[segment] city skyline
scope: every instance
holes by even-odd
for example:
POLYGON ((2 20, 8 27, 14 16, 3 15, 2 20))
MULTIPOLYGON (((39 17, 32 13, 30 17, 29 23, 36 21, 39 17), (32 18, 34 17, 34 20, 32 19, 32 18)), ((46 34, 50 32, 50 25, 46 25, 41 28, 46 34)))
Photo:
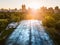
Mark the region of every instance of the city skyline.
POLYGON ((53 7, 54 9, 55 6, 59 6, 60 8, 60 0, 0 0, 0 8, 10 9, 8 8, 14 9, 15 8, 20 9, 22 4, 25 4, 27 9, 28 7, 32 8, 36 8, 34 9, 39 8, 43 6, 48 7, 53 7))

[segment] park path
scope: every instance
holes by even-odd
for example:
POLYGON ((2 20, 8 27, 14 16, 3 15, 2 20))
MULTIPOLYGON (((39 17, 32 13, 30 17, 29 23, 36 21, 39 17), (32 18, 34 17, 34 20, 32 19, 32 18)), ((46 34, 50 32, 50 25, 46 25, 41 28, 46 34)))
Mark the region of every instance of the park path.
POLYGON ((21 21, 17 27, 8 38, 6 42, 6 45, 53 45, 53 42, 49 35, 46 31, 42 25, 42 21, 36 20, 24 20, 22 21, 21 21))

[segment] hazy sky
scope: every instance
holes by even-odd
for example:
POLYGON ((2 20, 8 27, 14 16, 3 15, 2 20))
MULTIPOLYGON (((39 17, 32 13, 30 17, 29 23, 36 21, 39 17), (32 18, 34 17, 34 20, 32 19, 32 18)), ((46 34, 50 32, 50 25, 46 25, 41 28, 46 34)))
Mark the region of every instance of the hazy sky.
POLYGON ((35 3, 36 7, 38 4, 39 7, 44 6, 51 7, 60 6, 60 0, 0 0, 0 8, 19 8, 17 9, 21 8, 21 5, 24 4, 28 7, 32 7, 35 3))

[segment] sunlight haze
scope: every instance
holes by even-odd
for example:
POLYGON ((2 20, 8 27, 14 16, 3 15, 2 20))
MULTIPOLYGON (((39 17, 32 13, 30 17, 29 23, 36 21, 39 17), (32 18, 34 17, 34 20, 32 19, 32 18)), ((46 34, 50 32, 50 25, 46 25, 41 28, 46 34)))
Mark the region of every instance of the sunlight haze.
POLYGON ((27 8, 29 7, 34 8, 35 8, 35 9, 43 6, 50 7, 60 6, 60 0, 0 0, 0 8, 13 8, 11 9, 16 8, 20 9, 22 4, 25 4, 27 8))

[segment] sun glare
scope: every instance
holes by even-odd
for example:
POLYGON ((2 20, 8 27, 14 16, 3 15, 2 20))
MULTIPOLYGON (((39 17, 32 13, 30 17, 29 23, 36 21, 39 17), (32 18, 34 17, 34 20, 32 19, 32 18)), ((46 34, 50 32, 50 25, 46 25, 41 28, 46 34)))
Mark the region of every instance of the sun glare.
POLYGON ((40 5, 38 5, 40 4, 36 2, 32 2, 31 4, 30 2, 30 8, 37 9, 38 9, 40 5))

